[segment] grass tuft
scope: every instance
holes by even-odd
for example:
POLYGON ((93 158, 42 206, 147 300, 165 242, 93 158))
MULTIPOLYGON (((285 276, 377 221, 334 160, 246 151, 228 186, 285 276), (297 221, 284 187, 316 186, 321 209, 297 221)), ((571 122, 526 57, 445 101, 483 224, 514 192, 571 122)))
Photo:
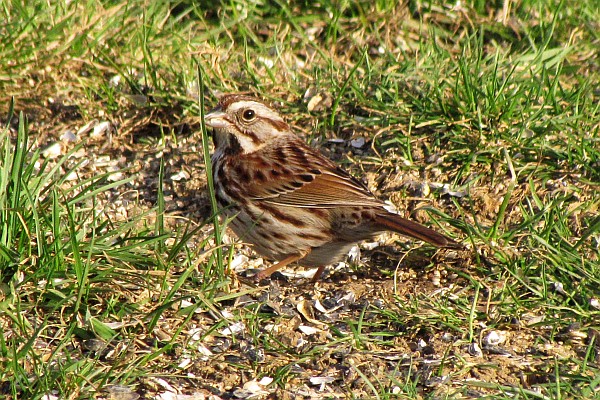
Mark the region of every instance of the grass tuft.
POLYGON ((570 0, 503 2, 342 1, 298 2, 269 1, 169 2, 33 2, 9 2, 0 6, 0 124, 0 395, 9 398, 129 398, 180 395, 247 397, 252 389, 258 397, 406 398, 591 399, 599 392, 600 189, 600 71, 597 60, 600 12, 596 4, 570 0), (220 92, 250 92, 277 104, 296 132, 415 219, 463 241, 472 250, 459 255, 385 235, 353 261, 353 270, 342 265, 316 288, 284 281, 265 287, 248 286, 233 277, 235 266, 263 268, 265 264, 230 236, 216 209, 210 166, 211 140, 201 120, 220 92))

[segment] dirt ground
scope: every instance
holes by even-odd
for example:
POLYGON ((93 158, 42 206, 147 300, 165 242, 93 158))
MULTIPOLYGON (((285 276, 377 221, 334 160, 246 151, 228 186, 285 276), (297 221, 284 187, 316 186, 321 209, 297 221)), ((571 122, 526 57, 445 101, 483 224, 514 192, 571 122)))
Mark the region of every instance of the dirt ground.
MULTIPOLYGON (((553 382, 555 367, 567 370, 578 366, 561 361, 582 356, 586 349, 584 338, 574 325, 568 332, 555 332, 543 323, 543 313, 532 309, 528 315, 499 315, 493 296, 506 282, 491 279, 474 264, 486 265, 486 249, 459 251, 437 250, 391 235, 383 235, 377 242, 363 245, 353 261, 328 268, 325 279, 313 287, 302 274, 306 270, 294 267, 274 276, 267 285, 257 286, 242 278, 251 270, 269 265, 243 244, 235 244, 233 275, 238 274, 232 291, 248 293, 221 302, 220 317, 237 316, 240 309, 253 310, 260 333, 234 324, 227 326, 209 311, 199 312, 185 322, 177 307, 165 313, 156 330, 139 337, 130 352, 152 351, 154 341, 165 341, 184 323, 182 348, 162 355, 159 364, 184 366, 185 375, 179 370, 164 371, 168 378, 149 377, 141 382, 136 393, 146 397, 169 398, 167 394, 177 392, 199 398, 347 398, 350 392, 356 398, 370 398, 377 392, 405 398, 441 398, 451 395, 457 398, 477 398, 509 387, 536 392, 535 385, 553 382), (215 331, 199 340, 197 332, 215 331), (279 384, 267 387, 270 378, 279 384), (297 271, 301 277, 289 276, 297 271), (459 312, 443 312, 455 308, 459 312)), ((179 120, 177 107, 167 112, 136 112, 120 121, 112 121, 105 131, 94 132, 103 121, 92 122, 86 131, 77 110, 55 103, 40 115, 30 115, 31 131, 36 133, 39 146, 47 149, 60 141, 63 153, 80 141, 84 142, 80 156, 89 160, 86 171, 91 175, 122 168, 135 179, 129 185, 106 195, 107 207, 115 218, 133 218, 156 205, 160 159, 165 163, 166 224, 174 230, 190 222, 198 224, 210 217, 198 120, 179 120), (75 132, 78 139, 68 144, 61 138, 67 131, 75 132), (158 121, 176 133, 172 136, 162 136, 158 121)), ((352 168, 379 196, 393 200, 411 211, 425 204, 453 213, 450 195, 424 201, 419 177, 390 168, 377 168, 364 164, 352 168)), ((369 142, 357 149, 349 141, 320 144, 324 152, 335 159, 360 159, 372 153, 369 142)), ((479 216, 493 215, 499 201, 487 189, 473 195, 479 216)), ((192 241, 199 241, 212 229, 208 223, 192 241)), ((412 217, 422 222, 427 221, 427 214, 418 211, 412 217)), ((131 289, 131 302, 143 294, 131 289)), ((234 236, 227 236, 226 242, 235 243, 234 236)), ((444 176, 434 176, 437 181, 444 182, 444 176)), ((169 271, 174 276, 183 271, 169 271)), ((490 269, 496 268, 490 258, 490 269)))

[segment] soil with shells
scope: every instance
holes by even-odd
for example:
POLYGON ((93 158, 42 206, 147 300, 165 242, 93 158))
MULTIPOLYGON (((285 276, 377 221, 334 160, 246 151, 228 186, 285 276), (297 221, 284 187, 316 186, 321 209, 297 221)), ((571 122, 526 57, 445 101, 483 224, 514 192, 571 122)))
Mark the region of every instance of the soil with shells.
MULTIPOLYGON (((154 330, 141 335, 125 346, 132 353, 155 351, 155 343, 168 342, 179 328, 184 330, 176 340, 182 345, 152 361, 158 366, 177 365, 142 379, 135 392, 142 397, 187 398, 346 398, 349 392, 357 398, 369 398, 386 389, 391 395, 413 389, 413 398, 461 391, 460 398, 477 398, 499 385, 526 387, 546 382, 557 358, 566 358, 582 351, 575 328, 554 342, 538 340, 541 329, 534 309, 528 319, 505 318, 501 329, 488 329, 479 321, 472 327, 479 339, 470 343, 467 321, 442 321, 439 306, 452 307, 453 299, 470 298, 476 311, 498 318, 491 296, 495 286, 504 282, 489 282, 472 268, 473 251, 439 251, 388 233, 374 242, 355 248, 350 261, 329 268, 325 278, 316 285, 307 284, 310 271, 292 268, 275 274, 269 282, 258 286, 243 278, 268 264, 227 234, 225 241, 235 248, 230 274, 234 275, 231 300, 220 301, 220 309, 196 312, 191 318, 178 312, 190 302, 163 312, 163 318, 154 330), (240 320, 241 310, 259 320, 260 332, 249 332, 240 320), (467 288, 470 280, 481 281, 479 293, 467 288)), ((141 114, 104 125, 98 120, 84 126, 80 118, 69 118, 69 110, 54 103, 47 116, 31 116, 31 130, 48 133, 41 120, 60 120, 51 134, 38 136, 38 143, 50 158, 83 140, 85 144, 80 156, 89 159, 89 175, 125 167, 135 181, 106 195, 107 209, 117 218, 133 218, 156 204, 161 157, 166 165, 164 186, 167 222, 174 230, 190 222, 200 224, 210 217, 198 121, 172 121, 178 110, 171 110, 167 116, 141 114), (177 140, 161 135, 160 125, 153 121, 169 119, 177 140)), ((394 200, 398 206, 415 211, 423 201, 423 178, 390 168, 373 168, 359 160, 372 153, 370 140, 325 140, 315 144, 335 160, 354 160, 352 172, 364 179, 377 195, 394 200)), ((490 193, 474 194, 480 216, 492 215, 496 206, 490 193)), ((94 347, 94 340, 80 344, 94 355, 103 350, 105 362, 110 362, 119 345, 111 345, 111 351, 94 347)), ((450 195, 426 202, 451 214, 450 195)), ((154 296, 141 287, 129 289, 128 300, 137 301, 134 296, 154 296)), ((211 233, 211 224, 207 223, 191 241, 198 241, 211 233)), ((109 387, 107 398, 115 398, 122 387, 109 387)), ((417 212, 411 217, 426 223, 427 215, 417 212)), ((186 286, 181 295, 195 296, 194 288, 186 286)), ((445 182, 444 176, 434 176, 436 182, 445 182)), ((171 270, 174 279, 183 271, 171 270)), ((416 162, 424 162, 415 149, 416 162)))

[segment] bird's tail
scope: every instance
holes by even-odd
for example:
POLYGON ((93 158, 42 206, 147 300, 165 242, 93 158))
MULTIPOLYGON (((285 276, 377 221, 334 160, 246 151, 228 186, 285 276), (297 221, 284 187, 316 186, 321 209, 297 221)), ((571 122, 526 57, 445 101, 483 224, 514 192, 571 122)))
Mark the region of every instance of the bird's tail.
POLYGON ((376 214, 375 222, 387 230, 393 231, 403 235, 422 240, 438 247, 451 248, 459 249, 465 247, 452 239, 420 224, 404 218, 398 215, 390 213, 380 214, 376 214))

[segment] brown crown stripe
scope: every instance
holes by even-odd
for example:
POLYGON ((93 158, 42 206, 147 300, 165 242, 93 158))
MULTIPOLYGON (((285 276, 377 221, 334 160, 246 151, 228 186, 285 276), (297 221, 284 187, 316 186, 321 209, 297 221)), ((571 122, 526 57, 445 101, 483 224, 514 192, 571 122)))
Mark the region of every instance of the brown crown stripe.
POLYGON ((241 101, 255 102, 265 104, 263 105, 268 106, 266 103, 256 98, 244 95, 236 94, 231 94, 229 95, 225 95, 220 98, 219 101, 218 107, 220 107, 222 111, 226 110, 230 105, 236 102, 241 101))

